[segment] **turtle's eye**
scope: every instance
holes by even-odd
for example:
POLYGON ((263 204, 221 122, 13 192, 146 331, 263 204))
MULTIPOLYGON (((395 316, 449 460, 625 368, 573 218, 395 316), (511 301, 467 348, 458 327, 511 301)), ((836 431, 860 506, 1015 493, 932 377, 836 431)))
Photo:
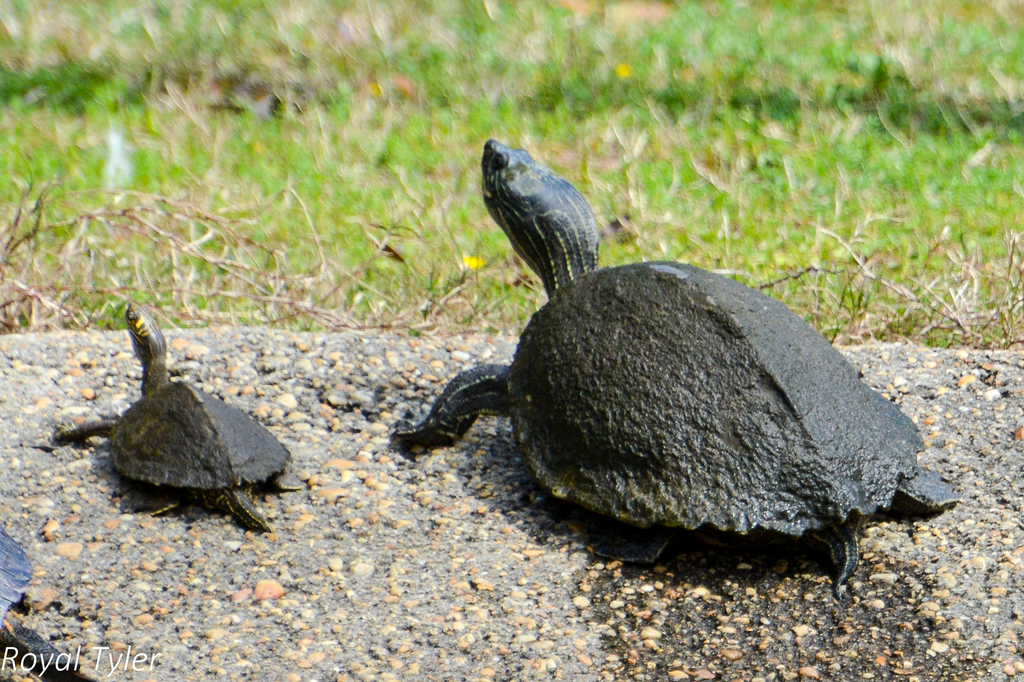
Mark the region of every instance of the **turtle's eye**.
POLYGON ((508 156, 501 152, 495 152, 492 159, 491 163, 493 171, 499 171, 504 169, 508 166, 509 162, 508 156))

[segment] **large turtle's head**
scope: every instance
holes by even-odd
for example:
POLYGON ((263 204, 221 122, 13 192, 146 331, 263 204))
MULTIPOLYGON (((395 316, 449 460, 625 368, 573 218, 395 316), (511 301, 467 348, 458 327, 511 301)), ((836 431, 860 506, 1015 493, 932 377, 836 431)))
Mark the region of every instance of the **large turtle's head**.
POLYGON ((152 317, 144 310, 130 301, 126 308, 125 317, 135 353, 143 367, 143 383, 142 390, 144 395, 169 382, 166 366, 166 343, 163 335, 156 325, 152 317))
POLYGON ((599 233, 594 215, 583 196, 569 183, 532 159, 525 150, 509 148, 493 139, 485 144, 482 160, 482 187, 484 200, 490 214, 506 234, 516 252, 541 278, 549 297, 562 285, 574 278, 597 267, 599 233))

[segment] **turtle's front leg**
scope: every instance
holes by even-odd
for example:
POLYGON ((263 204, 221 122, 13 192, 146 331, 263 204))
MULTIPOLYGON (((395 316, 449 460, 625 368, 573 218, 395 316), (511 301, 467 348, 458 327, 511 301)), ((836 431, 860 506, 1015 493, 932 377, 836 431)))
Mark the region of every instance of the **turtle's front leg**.
POLYGON ((57 443, 77 442, 81 442, 93 437, 109 437, 112 430, 118 420, 116 419, 106 419, 92 422, 80 426, 65 423, 58 425, 55 431, 54 437, 57 443))
POLYGON ((509 413, 509 397, 507 380, 509 367, 504 365, 483 365, 459 374, 448 384, 425 418, 416 425, 405 422, 398 424, 391 437, 396 441, 430 447, 449 445, 463 435, 472 425, 478 416, 485 414, 505 416, 509 413))
POLYGON ((239 487, 216 490, 194 489, 188 489, 186 495, 187 501, 198 503, 208 508, 226 512, 232 515, 249 529, 269 533, 275 532, 273 528, 256 508, 254 495, 250 486, 239 487))

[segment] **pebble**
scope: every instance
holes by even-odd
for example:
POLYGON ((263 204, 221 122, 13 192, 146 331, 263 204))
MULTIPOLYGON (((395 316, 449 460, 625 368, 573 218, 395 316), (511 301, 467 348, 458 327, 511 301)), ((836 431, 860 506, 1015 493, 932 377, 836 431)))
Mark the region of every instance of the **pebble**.
POLYGON ((57 597, 59 593, 51 587, 43 587, 31 596, 26 595, 28 604, 34 611, 41 611, 47 608, 57 597))
POLYGON ((798 672, 801 677, 813 679, 820 679, 820 675, 816 668, 811 666, 804 666, 799 668, 798 672))
POLYGON ((332 390, 324 394, 324 400, 333 407, 338 408, 348 405, 348 399, 347 395, 339 391, 332 390))
POLYGON ((294 409, 298 406, 298 402, 295 396, 290 393, 283 393, 276 398, 275 402, 276 402, 286 409, 294 409))
POLYGON ((987 390, 982 394, 984 400, 990 402, 994 401, 1002 397, 1002 394, 1000 390, 995 388, 987 390))
POLYGON ((187 346, 185 353, 186 358, 191 360, 203 356, 209 352, 209 348, 204 345, 195 343, 187 346))
POLYGON ((43 527, 43 533, 45 538, 48 542, 53 541, 55 533, 59 530, 60 526, 59 522, 55 519, 49 519, 43 527))
POLYGON ((371 564, 357 560, 350 568, 351 573, 361 578, 368 578, 374 573, 375 567, 371 564))
POLYGON ((55 551, 57 555, 68 558, 70 560, 74 561, 79 557, 83 550, 83 544, 79 542, 65 542, 57 544, 55 551))
POLYGON ((325 499, 328 503, 333 504, 337 501, 339 497, 347 496, 350 492, 346 489, 342 488, 324 488, 316 491, 316 496, 325 499))
POLYGON ((285 595, 285 590, 281 584, 274 580, 268 579, 257 581, 253 594, 254 599, 259 601, 268 600, 275 600, 279 599, 285 595))

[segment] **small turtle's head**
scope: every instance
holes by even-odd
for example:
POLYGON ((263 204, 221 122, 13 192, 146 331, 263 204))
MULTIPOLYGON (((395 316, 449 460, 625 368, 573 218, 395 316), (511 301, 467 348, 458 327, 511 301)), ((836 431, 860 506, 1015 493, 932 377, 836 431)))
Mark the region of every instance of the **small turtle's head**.
POLYGON ((143 367, 143 395, 169 382, 166 366, 166 343, 163 335, 150 315, 144 310, 130 301, 126 308, 125 317, 135 353, 143 367))
POLYGON ((599 234, 595 218, 585 199, 572 185, 532 159, 525 150, 510 148, 492 139, 485 144, 482 160, 482 190, 485 204, 490 214, 506 234, 516 252, 541 278, 549 297, 562 285, 574 278, 597 267, 599 234))

